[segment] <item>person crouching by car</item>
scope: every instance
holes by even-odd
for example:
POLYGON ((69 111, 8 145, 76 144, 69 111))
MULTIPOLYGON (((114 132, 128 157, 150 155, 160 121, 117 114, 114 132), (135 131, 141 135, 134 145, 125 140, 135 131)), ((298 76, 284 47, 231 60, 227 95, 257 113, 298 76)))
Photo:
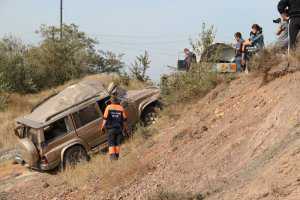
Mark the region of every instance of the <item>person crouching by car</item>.
POLYGON ((234 37, 236 42, 234 46, 235 48, 235 60, 237 67, 237 72, 241 72, 243 70, 241 60, 242 62, 242 46, 244 41, 242 37, 242 34, 240 32, 236 32, 238 33, 235 33, 234 37))
MULTIPOLYGON (((289 44, 289 33, 288 29, 289 25, 289 20, 288 11, 287 9, 280 15, 282 16, 281 19, 279 17, 279 27, 277 32, 276 33, 277 37, 278 35, 278 39, 275 45, 277 48, 282 49, 287 49, 289 44)), ((276 22, 275 19, 274 22, 276 22)))
POLYGON ((103 120, 101 127, 102 132, 106 130, 107 132, 108 137, 109 151, 110 159, 113 160, 118 160, 119 158, 120 150, 120 146, 123 139, 123 131, 127 131, 127 115, 125 110, 120 104, 120 102, 118 98, 114 95, 112 95, 111 100, 111 104, 107 106, 104 113, 103 120))

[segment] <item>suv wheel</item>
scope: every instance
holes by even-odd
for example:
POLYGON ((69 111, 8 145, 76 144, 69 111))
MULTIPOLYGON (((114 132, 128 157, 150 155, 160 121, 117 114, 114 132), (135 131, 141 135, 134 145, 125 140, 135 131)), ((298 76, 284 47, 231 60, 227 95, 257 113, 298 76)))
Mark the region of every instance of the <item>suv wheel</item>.
POLYGON ((83 147, 79 146, 76 146, 72 147, 66 151, 64 156, 63 163, 63 169, 66 169, 68 167, 73 167, 80 163, 81 162, 85 162, 89 160, 89 155, 88 157, 87 153, 83 147))
POLYGON ((142 117, 142 125, 145 126, 149 126, 155 124, 156 120, 157 122, 159 108, 154 106, 150 106, 152 107, 149 107, 145 109, 143 114, 142 117))

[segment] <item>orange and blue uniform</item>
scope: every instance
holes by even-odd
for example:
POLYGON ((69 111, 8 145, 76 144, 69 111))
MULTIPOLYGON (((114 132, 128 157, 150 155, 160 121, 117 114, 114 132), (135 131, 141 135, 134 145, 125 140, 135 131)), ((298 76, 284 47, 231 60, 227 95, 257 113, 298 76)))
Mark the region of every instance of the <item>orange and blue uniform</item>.
POLYGON ((119 158, 120 150, 120 145, 122 141, 123 137, 123 134, 124 124, 127 120, 127 115, 125 110, 120 104, 114 103, 112 104, 107 106, 104 113, 104 117, 103 118, 105 122, 103 124, 104 127, 107 131, 108 135, 109 153, 112 159, 117 159, 119 158))

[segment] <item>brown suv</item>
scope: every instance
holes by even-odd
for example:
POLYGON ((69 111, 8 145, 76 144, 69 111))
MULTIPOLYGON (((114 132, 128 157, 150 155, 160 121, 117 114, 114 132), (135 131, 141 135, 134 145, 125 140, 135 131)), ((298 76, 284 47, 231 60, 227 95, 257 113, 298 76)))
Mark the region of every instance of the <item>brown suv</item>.
MULTIPOLYGON (((73 164, 83 159, 88 159, 88 154, 101 146, 106 144, 107 140, 107 136, 100 131, 100 124, 104 110, 110 102, 110 94, 99 80, 86 80, 71 86, 59 93, 46 99, 34 108, 31 113, 23 117, 16 119, 16 125, 15 134, 19 137, 18 154, 15 159, 19 163, 25 164, 27 167, 44 171, 50 170, 60 166, 64 167, 69 164, 73 164)), ((127 91, 117 88, 113 88, 124 92, 118 92, 123 105, 128 113, 128 121, 129 127, 134 125, 142 119, 146 124, 153 120, 154 108, 159 105, 160 91, 156 88, 151 88, 140 90, 127 91)))

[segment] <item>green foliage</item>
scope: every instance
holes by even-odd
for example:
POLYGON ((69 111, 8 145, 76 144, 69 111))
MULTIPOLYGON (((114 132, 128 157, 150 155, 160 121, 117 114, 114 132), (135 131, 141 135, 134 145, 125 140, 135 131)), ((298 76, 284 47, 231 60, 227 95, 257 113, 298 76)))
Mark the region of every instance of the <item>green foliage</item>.
POLYGON ((125 64, 124 63, 122 60, 124 54, 120 54, 118 55, 110 51, 103 52, 105 51, 100 51, 100 56, 99 61, 102 61, 95 65, 98 70, 95 72, 100 73, 104 73, 102 72, 111 73, 116 73, 121 74, 122 72, 122 70, 125 64))
POLYGON ((146 74, 147 71, 150 67, 151 59, 150 61, 149 55, 147 51, 144 51, 146 52, 142 55, 137 56, 136 59, 129 70, 130 70, 131 76, 134 79, 138 80, 142 82, 146 82, 150 79, 149 78, 146 74))
POLYGON ((202 63, 199 63, 194 65, 192 69, 188 72, 184 73, 175 73, 167 77, 164 77, 161 82, 161 89, 165 100, 169 103, 173 103, 192 100, 194 98, 200 98, 207 94, 208 92, 216 86, 218 82, 218 75, 210 70, 209 71, 210 65, 202 63))
POLYGON ((6 91, 25 92, 36 92, 42 89, 60 85, 69 80, 78 78, 84 75, 93 73, 114 72, 118 72, 123 68, 122 55, 117 55, 111 52, 97 51, 96 46, 98 44, 96 40, 87 36, 86 33, 79 30, 78 26, 72 24, 63 26, 63 38, 60 38, 60 27, 42 25, 37 33, 41 35, 42 40, 38 46, 32 46, 26 45, 19 40, 12 37, 8 37, 0 40, 0 89, 6 91))
POLYGON ((197 55, 201 57, 202 53, 211 45, 213 44, 216 36, 216 31, 214 27, 214 26, 210 25, 212 26, 207 27, 206 23, 203 23, 201 28, 201 32, 199 33, 198 38, 194 40, 192 39, 190 39, 190 45, 191 45, 193 50, 197 55))
MULTIPOLYGON (((162 77, 160 86, 164 97, 167 102, 172 103, 186 101, 190 100, 194 98, 200 98, 208 93, 212 89, 216 86, 218 82, 218 78, 217 74, 212 71, 212 63, 201 62, 192 64, 190 71, 185 73, 181 72, 176 72, 170 76, 166 76, 162 77)), ((200 56, 207 48, 213 44, 215 37, 215 30, 213 26, 207 28, 205 22, 202 26, 201 33, 199 34, 199 38, 194 41, 191 40, 191 44, 194 51, 200 56)))
POLYGON ((26 64, 26 55, 28 52, 28 47, 19 40, 15 38, 11 37, 7 37, 1 40, 0 43, 0 90, 5 91, 24 91, 24 90, 32 92, 36 90, 36 86, 33 82, 32 77, 32 68, 26 64))

